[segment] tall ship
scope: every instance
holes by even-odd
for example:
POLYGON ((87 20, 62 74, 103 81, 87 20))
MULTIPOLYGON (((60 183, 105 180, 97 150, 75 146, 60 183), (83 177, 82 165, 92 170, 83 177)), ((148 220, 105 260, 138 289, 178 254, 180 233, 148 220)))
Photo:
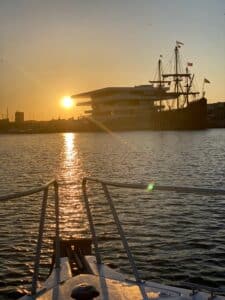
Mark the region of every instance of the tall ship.
POLYGON ((90 106, 85 112, 84 117, 79 121, 83 123, 83 130, 91 131, 106 130, 118 131, 133 130, 194 130, 205 129, 207 126, 207 102, 204 91, 201 97, 199 92, 193 89, 194 74, 190 72, 191 63, 187 63, 185 70, 183 72, 180 60, 180 52, 181 42, 176 42, 174 53, 174 64, 172 72, 164 73, 162 66, 162 56, 158 59, 157 74, 155 80, 150 80, 148 85, 142 85, 131 87, 108 87, 87 92, 74 95, 72 97, 78 99, 77 106, 90 106))

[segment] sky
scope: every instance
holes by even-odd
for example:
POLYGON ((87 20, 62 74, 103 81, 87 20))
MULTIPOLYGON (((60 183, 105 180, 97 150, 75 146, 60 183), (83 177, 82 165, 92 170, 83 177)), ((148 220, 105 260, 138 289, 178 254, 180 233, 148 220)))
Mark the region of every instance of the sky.
POLYGON ((0 118, 5 115, 8 107, 9 117, 13 121, 15 111, 24 111, 25 119, 48 120, 54 118, 64 118, 77 117, 81 112, 81 108, 77 107, 67 110, 60 105, 60 99, 64 96, 110 86, 132 86, 140 84, 147 84, 153 77, 159 55, 163 55, 163 61, 171 57, 176 40, 185 43, 181 50, 184 62, 188 61, 193 63, 192 70, 195 74, 196 84, 201 92, 203 79, 207 78, 211 83, 206 85, 206 95, 209 102, 225 101, 225 0, 104 0, 0 0, 0 118))

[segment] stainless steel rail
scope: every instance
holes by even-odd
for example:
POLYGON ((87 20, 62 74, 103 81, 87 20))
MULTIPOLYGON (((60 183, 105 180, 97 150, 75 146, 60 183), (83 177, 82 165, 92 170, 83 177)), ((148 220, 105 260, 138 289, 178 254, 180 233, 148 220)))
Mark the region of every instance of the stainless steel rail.
POLYGON ((15 199, 31 195, 38 193, 43 192, 43 196, 42 200, 39 227, 39 231, 36 249, 34 264, 34 271, 32 279, 32 286, 31 291, 32 295, 36 295, 38 277, 39 273, 40 258, 42 245, 43 241, 43 237, 45 221, 45 217, 47 205, 48 196, 49 188, 52 187, 54 188, 55 212, 55 221, 56 225, 55 230, 55 248, 56 246, 55 253, 56 253, 55 262, 56 273, 57 283, 61 282, 60 281, 60 253, 59 238, 60 234, 59 227, 59 204, 58 183, 56 180, 52 180, 47 183, 39 187, 35 188, 22 192, 14 193, 6 195, 0 196, 0 201, 6 201, 15 199))
MULTIPOLYGON (((196 187, 187 187, 171 186, 159 185, 151 182, 146 184, 140 183, 131 184, 127 183, 112 182, 90 177, 84 177, 82 183, 82 187, 84 200, 91 233, 96 256, 97 264, 101 266, 102 260, 98 244, 98 240, 90 207, 89 202, 87 188, 87 182, 94 182, 99 184, 102 188, 112 213, 119 234, 124 248, 127 254, 136 282, 139 287, 144 300, 149 299, 144 288, 144 283, 141 279, 139 272, 136 265, 124 232, 123 228, 121 224, 111 196, 108 189, 108 186, 133 189, 139 189, 149 191, 163 191, 181 193, 188 193, 204 195, 221 195, 225 196, 225 190, 223 189, 200 188, 196 187)), ((55 180, 52 180, 41 186, 21 192, 0 196, 0 201, 8 201, 42 192, 43 192, 43 197, 41 206, 41 210, 39 228, 39 233, 36 248, 34 267, 34 271, 32 281, 32 295, 36 294, 39 270, 41 250, 43 241, 43 237, 48 196, 49 188, 54 187, 55 215, 55 221, 56 225, 55 230, 55 263, 57 283, 60 283, 60 248, 59 244, 60 240, 59 217, 59 186, 61 186, 77 184, 77 182, 67 182, 59 183, 55 180)), ((196 285, 195 284, 194 289, 202 289, 202 286, 196 285)), ((212 288, 207 289, 212 293, 212 288)))
POLYGON ((51 185, 53 185, 56 180, 52 180, 48 182, 47 183, 42 185, 25 191, 12 193, 11 194, 3 195, 0 196, 0 201, 5 201, 14 199, 19 198, 26 196, 27 196, 43 191, 51 185))
MULTIPOLYGON (((112 182, 90 177, 85 177, 82 182, 82 187, 85 205, 89 222, 89 224, 96 256, 97 264, 101 264, 102 262, 101 255, 99 249, 97 236, 89 203, 88 197, 87 186, 87 182, 93 182, 98 183, 101 185, 110 208, 119 234, 124 248, 127 254, 128 259, 134 275, 136 282, 140 289, 140 291, 144 300, 149 299, 146 293, 145 289, 131 251, 117 213, 114 205, 113 200, 108 190, 107 186, 125 188, 140 189, 148 191, 164 191, 182 193, 188 193, 206 195, 221 195, 225 196, 225 190, 221 189, 198 188, 196 187, 187 187, 169 186, 157 185, 153 183, 145 184, 140 183, 135 184, 112 182)), ((212 291, 209 287, 208 290, 212 291)), ((199 289, 201 288, 199 285, 199 289)))
POLYGON ((171 186, 163 185, 159 185, 153 182, 145 183, 137 183, 133 184, 131 183, 126 183, 112 182, 99 179, 90 177, 87 177, 83 180, 96 182, 102 184, 109 186, 137 189, 147 190, 164 191, 171 191, 181 193, 201 194, 204 195, 225 195, 225 189, 206 188, 192 187, 171 186))

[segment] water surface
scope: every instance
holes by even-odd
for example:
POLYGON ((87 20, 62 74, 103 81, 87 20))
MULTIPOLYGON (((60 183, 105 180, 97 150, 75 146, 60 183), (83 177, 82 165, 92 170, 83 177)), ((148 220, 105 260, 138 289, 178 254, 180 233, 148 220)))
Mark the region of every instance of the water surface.
MULTIPOLYGON (((75 185, 61 188, 60 193, 61 204, 60 209, 61 231, 64 238, 88 236, 88 227, 81 195, 80 184, 84 175, 122 182, 151 182, 176 185, 214 187, 224 188, 225 146, 225 130, 209 130, 192 132, 125 132, 117 134, 95 133, 79 133, 20 135, 0 135, 0 194, 21 190, 39 185, 53 178, 63 181, 74 181, 75 185)), ((119 215, 143 278, 157 281, 168 284, 181 285, 186 281, 220 287, 225 287, 225 220, 225 198, 219 197, 180 195, 169 193, 111 189, 119 215)), ((40 211, 40 195, 33 197, 25 197, 17 201, 0 202, 0 291, 3 297, 12 296, 11 292, 17 290, 18 286, 22 289, 30 287, 40 211)), ((96 185, 91 185, 89 189, 94 210, 95 220, 100 237, 102 253, 106 261, 115 262, 124 273, 130 274, 130 269, 107 207, 102 193, 96 185)), ((53 200, 50 196, 41 273, 42 278, 47 274, 46 267, 50 262, 54 223, 53 212, 53 200)))

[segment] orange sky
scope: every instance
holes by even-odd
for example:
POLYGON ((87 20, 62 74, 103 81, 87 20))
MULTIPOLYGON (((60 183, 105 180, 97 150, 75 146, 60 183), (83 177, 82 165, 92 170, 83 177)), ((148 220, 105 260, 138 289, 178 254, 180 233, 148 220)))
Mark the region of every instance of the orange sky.
POLYGON ((109 86, 130 86, 147 83, 154 75, 159 54, 163 55, 164 59, 171 56, 176 40, 183 41, 182 54, 186 61, 194 62, 193 70, 196 75, 197 83, 200 91, 204 77, 212 82, 206 88, 207 96, 210 102, 225 100, 225 2, 221 0, 172 0, 168 1, 160 0, 118 0, 112 1, 94 0, 79 1, 65 0, 39 0, 9 0, 0 2, 0 114, 5 114, 8 106, 10 119, 12 119, 16 110, 24 111, 26 119, 46 120, 59 117, 63 118, 76 117, 81 111, 77 108, 66 110, 60 106, 60 100, 63 96, 109 86))

